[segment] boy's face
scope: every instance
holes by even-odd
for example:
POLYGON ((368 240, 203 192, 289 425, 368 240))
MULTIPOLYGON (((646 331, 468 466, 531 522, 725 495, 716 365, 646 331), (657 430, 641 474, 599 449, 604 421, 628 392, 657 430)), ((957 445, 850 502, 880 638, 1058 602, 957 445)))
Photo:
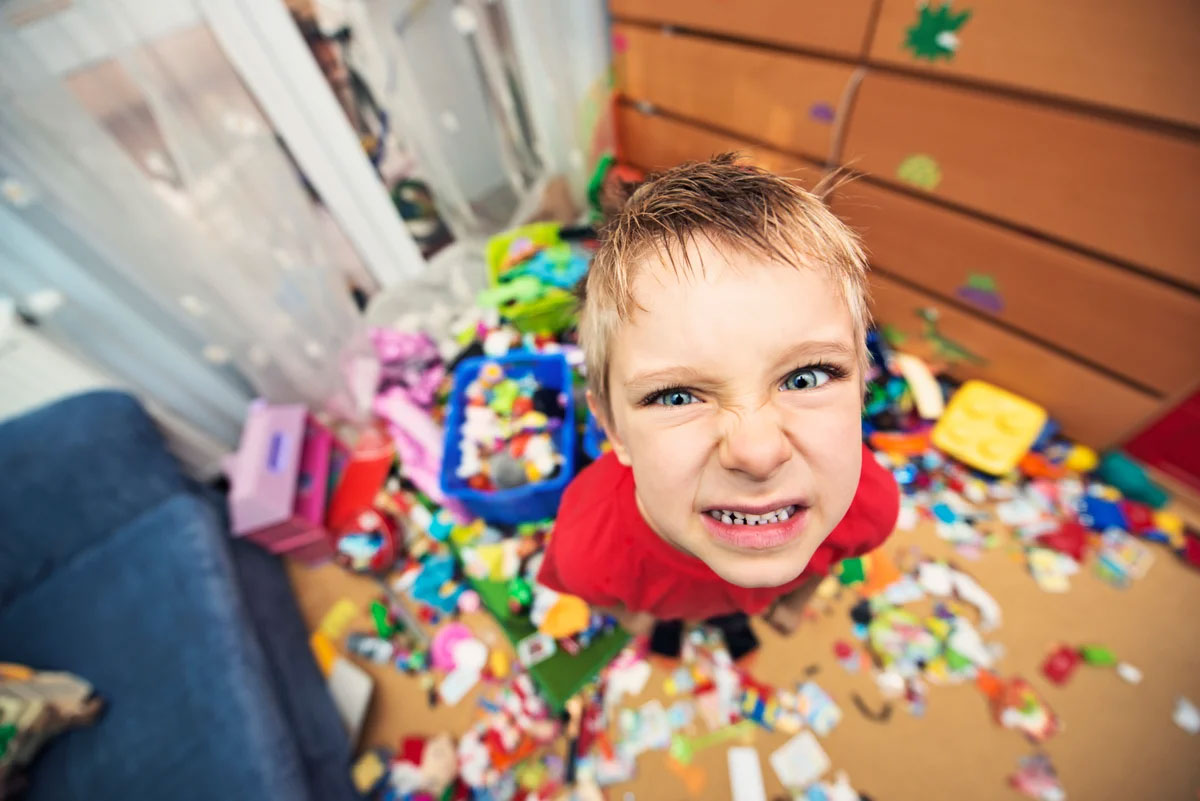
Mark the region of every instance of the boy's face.
POLYGON ((861 465, 860 380, 853 322, 833 283, 820 271, 764 262, 745 254, 723 253, 704 240, 691 249, 692 276, 679 276, 654 261, 642 266, 634 282, 634 297, 640 308, 617 330, 610 348, 611 417, 606 428, 619 460, 633 468, 639 509, 652 528, 673 546, 704 561, 726 581, 745 587, 782 586, 800 574, 819 545, 846 513, 857 488, 861 465))

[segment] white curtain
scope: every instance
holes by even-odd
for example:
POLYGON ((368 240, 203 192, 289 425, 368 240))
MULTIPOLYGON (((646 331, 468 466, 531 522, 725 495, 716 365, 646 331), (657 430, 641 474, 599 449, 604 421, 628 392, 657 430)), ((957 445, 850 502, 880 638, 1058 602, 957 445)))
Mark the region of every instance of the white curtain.
POLYGON ((440 213, 460 240, 476 241, 526 220, 562 194, 580 215, 585 209, 587 180, 601 153, 612 149, 610 54, 605 0, 324 0, 316 5, 330 28, 347 27, 353 32, 348 58, 390 116, 404 145, 415 154, 421 176, 430 183, 440 213))
POLYGON ((510 29, 512 49, 525 90, 534 147, 548 173, 563 175, 567 180, 573 197, 582 207, 591 173, 602 154, 615 152, 615 132, 613 116, 614 87, 612 78, 609 22, 604 0, 502 0, 510 29))
POLYGON ((360 328, 348 285, 369 283, 356 257, 314 198, 203 22, 195 0, 75 0, 71 4, 45 3, 54 13, 32 13, 0 21, 0 292, 11 295, 52 339, 93 362, 225 447, 235 444, 246 404, 255 396, 320 404, 341 393, 340 363, 359 346, 360 328))

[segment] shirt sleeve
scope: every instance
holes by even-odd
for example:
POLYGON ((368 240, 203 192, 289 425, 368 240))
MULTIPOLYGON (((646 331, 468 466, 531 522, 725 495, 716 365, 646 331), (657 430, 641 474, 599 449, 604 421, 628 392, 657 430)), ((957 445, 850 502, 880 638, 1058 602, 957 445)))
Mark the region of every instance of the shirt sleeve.
POLYGON ((848 556, 860 556, 877 548, 893 533, 899 515, 899 488, 892 474, 877 462, 872 451, 863 445, 863 464, 859 486, 847 518, 850 525, 847 534, 848 556))
POLYGON ((881 467, 870 450, 864 444, 859 484, 847 513, 828 538, 818 548, 809 564, 809 571, 827 575, 835 564, 844 559, 863 555, 880 546, 893 533, 899 512, 899 488, 890 472, 881 467))
MULTIPOLYGON (((587 503, 589 495, 580 481, 580 486, 570 485, 564 495, 537 577, 539 583, 558 592, 578 596, 592 606, 610 607, 618 604, 619 600, 601 584, 605 570, 596 570, 597 565, 609 566, 612 561, 606 547, 608 536, 596 515, 587 513, 591 505, 587 503)), ((581 474, 576 480, 587 478, 581 474)))

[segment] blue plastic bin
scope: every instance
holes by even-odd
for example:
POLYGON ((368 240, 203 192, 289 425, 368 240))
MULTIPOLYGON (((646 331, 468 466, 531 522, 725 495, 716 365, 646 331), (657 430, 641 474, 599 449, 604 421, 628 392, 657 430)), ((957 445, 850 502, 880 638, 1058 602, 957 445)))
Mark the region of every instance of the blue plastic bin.
POLYGON ((444 455, 440 476, 441 489, 448 496, 459 500, 474 514, 491 524, 512 525, 555 517, 561 496, 575 471, 574 448, 575 444, 574 403, 571 392, 571 369, 562 354, 542 354, 522 352, 499 358, 481 357, 465 360, 456 368, 445 426, 444 455), (469 486, 455 474, 460 461, 460 431, 465 415, 465 391, 485 363, 499 362, 508 377, 519 379, 531 373, 541 386, 557 389, 566 395, 564 423, 557 433, 557 445, 564 458, 560 471, 554 478, 507 490, 479 491, 469 486))
POLYGON ((606 433, 589 410, 584 434, 583 445, 584 452, 593 461, 598 459, 605 453, 602 447, 606 440, 606 433))

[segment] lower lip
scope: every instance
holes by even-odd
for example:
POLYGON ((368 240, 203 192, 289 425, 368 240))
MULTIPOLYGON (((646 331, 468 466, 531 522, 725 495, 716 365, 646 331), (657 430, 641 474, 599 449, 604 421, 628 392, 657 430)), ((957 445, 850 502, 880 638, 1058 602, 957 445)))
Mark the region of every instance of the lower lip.
POLYGON ((722 543, 744 550, 767 550, 781 546, 797 538, 803 530, 807 517, 808 509, 802 508, 790 516, 787 520, 763 525, 728 524, 705 513, 700 514, 704 523, 712 537, 722 543))

